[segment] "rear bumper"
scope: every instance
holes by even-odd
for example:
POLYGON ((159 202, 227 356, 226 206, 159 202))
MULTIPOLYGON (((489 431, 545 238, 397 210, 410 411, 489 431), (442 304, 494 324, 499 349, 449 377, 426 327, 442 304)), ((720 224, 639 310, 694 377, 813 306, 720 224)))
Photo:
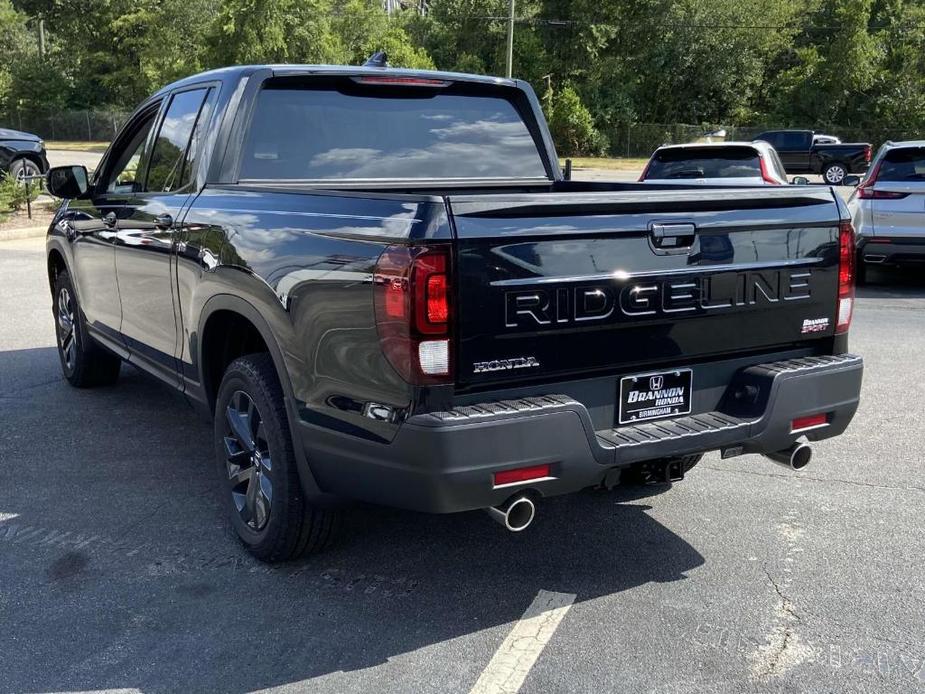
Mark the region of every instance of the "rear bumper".
POLYGON ((862 359, 853 354, 795 359, 747 367, 737 373, 716 411, 632 426, 595 431, 586 407, 568 396, 552 395, 466 406, 449 411, 413 416, 403 425, 390 445, 345 439, 331 434, 319 437, 318 429, 303 425, 303 441, 316 478, 324 491, 391 506, 441 513, 469 510, 500 504, 517 491, 529 490, 543 496, 563 494, 599 484, 610 470, 637 462, 722 449, 741 449, 742 454, 780 451, 802 435, 814 441, 842 434, 858 407, 863 367, 862 359), (550 479, 493 488, 493 472, 541 464, 551 465, 550 479), (804 433, 792 433, 790 427, 793 418, 827 412, 828 424, 804 433))
POLYGON ((925 263, 925 237, 879 237, 863 238, 858 241, 858 251, 860 259, 867 264, 902 265, 913 265, 925 263))

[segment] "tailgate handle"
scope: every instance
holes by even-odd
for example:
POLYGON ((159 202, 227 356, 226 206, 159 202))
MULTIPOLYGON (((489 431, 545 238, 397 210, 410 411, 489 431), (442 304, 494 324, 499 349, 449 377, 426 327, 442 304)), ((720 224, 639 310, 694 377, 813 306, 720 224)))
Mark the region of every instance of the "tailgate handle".
POLYGON ((690 223, 666 224, 652 223, 649 228, 650 234, 650 242, 654 251, 659 254, 681 254, 689 252, 696 238, 696 228, 694 224, 690 223))

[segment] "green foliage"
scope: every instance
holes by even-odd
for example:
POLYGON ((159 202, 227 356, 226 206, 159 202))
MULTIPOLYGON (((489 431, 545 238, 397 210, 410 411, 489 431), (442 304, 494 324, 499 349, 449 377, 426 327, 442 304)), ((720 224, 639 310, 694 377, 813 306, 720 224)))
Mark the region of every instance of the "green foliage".
POLYGON ((40 185, 30 185, 28 192, 26 186, 19 184, 11 175, 4 173, 0 173, 0 216, 16 211, 24 207, 28 201, 35 202, 41 191, 40 185))
POLYGON ((562 89, 544 98, 549 126, 560 155, 569 156, 602 154, 606 148, 606 142, 596 130, 590 111, 583 105, 578 94, 571 85, 567 85, 562 89))
MULTIPOLYGON (((513 72, 543 93, 549 83, 558 86, 545 105, 562 152, 597 152, 605 145, 601 133, 623 142, 628 124, 719 123, 730 127, 766 124, 827 128, 841 126, 893 128, 912 133, 925 128, 925 2, 919 0, 591 0, 517 0, 513 72)), ((11 0, 0 1, 0 110, 130 109, 162 85, 199 70, 231 64, 275 62, 360 64, 375 50, 386 50, 392 65, 488 74, 505 73, 507 0, 431 0, 424 16, 411 7, 386 15, 380 0, 11 0), (47 37, 46 55, 37 54, 37 22, 44 19, 47 37)))

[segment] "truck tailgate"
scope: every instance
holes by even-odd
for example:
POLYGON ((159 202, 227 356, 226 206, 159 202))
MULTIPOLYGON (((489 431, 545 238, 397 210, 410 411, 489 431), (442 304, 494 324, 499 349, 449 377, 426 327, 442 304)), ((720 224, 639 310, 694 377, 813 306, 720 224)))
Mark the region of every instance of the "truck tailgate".
POLYGON ((457 235, 457 377, 460 386, 496 385, 505 382, 600 373, 637 373, 658 368, 673 368, 724 353, 761 352, 834 335, 838 277, 839 209, 829 188, 762 188, 727 190, 635 190, 622 192, 456 195, 447 198, 457 235))

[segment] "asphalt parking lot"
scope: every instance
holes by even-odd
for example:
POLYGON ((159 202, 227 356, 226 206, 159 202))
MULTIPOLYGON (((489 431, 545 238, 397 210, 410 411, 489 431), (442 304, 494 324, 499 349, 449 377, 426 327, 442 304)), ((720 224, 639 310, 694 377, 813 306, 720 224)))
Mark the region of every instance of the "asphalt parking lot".
POLYGON ((546 501, 529 532, 509 535, 481 512, 438 517, 367 507, 352 510, 343 542, 323 556, 273 568, 258 564, 238 545, 220 512, 207 426, 180 398, 126 366, 116 387, 78 392, 62 380, 55 350, 42 238, 0 244, 0 692, 86 691, 199 691, 424 692, 515 691, 520 676, 484 688, 498 660, 523 648, 537 651, 522 674, 522 692, 907 692, 925 689, 925 573, 923 567, 925 500, 925 384, 925 278, 872 276, 877 285, 860 290, 851 347, 867 359, 860 413, 845 436, 817 445, 813 464, 796 474, 754 456, 723 461, 711 454, 681 484, 639 491, 591 492, 546 501), (557 608, 521 622, 538 605, 557 608))

